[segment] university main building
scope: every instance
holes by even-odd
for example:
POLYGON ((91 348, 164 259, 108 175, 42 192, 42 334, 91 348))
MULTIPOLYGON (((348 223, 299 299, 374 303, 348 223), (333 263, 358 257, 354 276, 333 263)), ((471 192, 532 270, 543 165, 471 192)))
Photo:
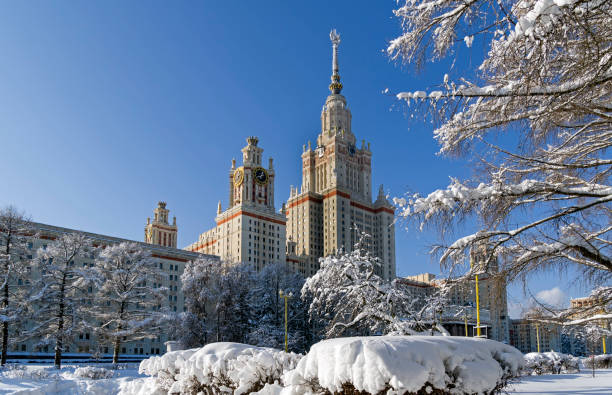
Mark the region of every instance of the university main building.
POLYGON ((352 116, 345 97, 341 94, 342 86, 340 79, 337 54, 340 38, 334 31, 330 36, 333 46, 333 63, 330 90, 321 114, 321 130, 314 147, 309 143, 303 146, 302 160, 302 186, 290 189, 288 202, 277 213, 274 203, 274 171, 272 157, 264 167, 262 160, 263 149, 258 146, 258 138, 252 137, 247 138, 247 146, 242 149, 242 163, 239 167, 233 160, 228 177, 229 191, 229 206, 224 212, 219 202, 215 227, 201 234, 197 241, 185 248, 189 251, 216 255, 228 262, 253 264, 257 269, 268 263, 286 262, 305 276, 313 275, 319 269, 318 258, 342 251, 350 251, 363 231, 372 237, 366 238, 366 247, 382 261, 378 274, 387 279, 394 279, 396 274, 394 220, 393 206, 386 199, 381 185, 376 200, 372 201, 371 153, 370 144, 362 140, 360 147, 352 130, 352 116))

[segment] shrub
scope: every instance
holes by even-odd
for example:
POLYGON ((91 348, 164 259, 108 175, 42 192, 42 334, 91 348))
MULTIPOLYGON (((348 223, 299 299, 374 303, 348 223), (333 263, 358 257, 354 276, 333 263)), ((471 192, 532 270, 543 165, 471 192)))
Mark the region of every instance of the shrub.
MULTIPOLYGON (((501 390, 507 383, 509 379, 518 375, 523 362, 522 354, 514 348, 495 341, 483 339, 436 336, 383 336, 379 337, 359 337, 330 339, 315 344, 307 355, 300 361, 295 369, 283 375, 282 382, 285 387, 289 387, 291 393, 372 394, 386 393, 413 394, 490 393, 501 390)), ((268 385, 260 394, 273 394, 279 385, 268 385)))
POLYGON ((114 377, 114 371, 103 368, 97 367, 78 367, 74 372, 75 377, 83 378, 87 378, 95 380, 102 379, 108 379, 114 377))
POLYGON ((605 369, 612 368, 612 354, 603 354, 592 357, 584 358, 583 363, 584 367, 588 369, 593 369, 593 361, 596 369, 605 369))
POLYGON ((160 357, 154 357, 141 362, 139 372, 156 377, 158 385, 171 394, 198 393, 213 394, 230 392, 236 395, 252 393, 257 391, 264 387, 266 383, 273 383, 279 380, 284 372, 295 367, 301 356, 293 353, 286 353, 282 351, 270 348, 265 348, 236 343, 223 342, 209 344, 199 349, 172 352, 160 357))
POLYGON ((550 374, 571 373, 579 371, 579 360, 578 358, 568 354, 554 352, 536 353, 538 352, 525 354, 524 359, 524 363, 523 374, 532 375, 550 374))

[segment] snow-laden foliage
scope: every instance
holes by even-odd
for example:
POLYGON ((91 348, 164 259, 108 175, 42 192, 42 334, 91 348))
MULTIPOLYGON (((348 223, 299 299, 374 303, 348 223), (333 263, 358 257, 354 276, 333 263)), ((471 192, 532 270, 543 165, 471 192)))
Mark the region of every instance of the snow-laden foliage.
POLYGON ((92 379, 94 380, 103 379, 107 379, 111 378, 115 375, 115 371, 99 367, 85 366, 87 367, 80 367, 76 369, 73 374, 75 377, 92 379))
MULTIPOLYGON (((335 256, 330 256, 320 259, 320 270, 314 275, 307 279, 302 289, 302 299, 309 302, 308 312, 311 323, 321 338, 331 338, 343 336, 387 334, 408 335, 423 332, 431 326, 425 319, 438 309, 430 309, 431 305, 415 298, 403 290, 402 285, 395 281, 386 281, 375 273, 378 259, 358 246, 351 252, 345 252, 335 256)), ((431 301, 439 302, 438 298, 431 297, 431 301)))
POLYGON ((458 337, 402 336, 383 336, 379 337, 354 337, 325 340, 313 345, 307 355, 299 361, 295 369, 284 374, 282 380, 283 388, 279 391, 279 386, 270 386, 260 393, 294 394, 315 393, 365 393, 373 394, 386 393, 456 393, 461 394, 492 393, 504 387, 509 379, 518 375, 523 362, 523 355, 515 348, 492 340, 458 337))
POLYGON ((256 347, 237 343, 221 342, 207 345, 203 348, 172 352, 159 357, 153 357, 141 362, 139 372, 156 377, 158 386, 169 393, 232 393, 236 395, 251 393, 263 388, 265 384, 279 381, 281 376, 284 372, 294 368, 302 355, 287 353, 276 349, 256 347))
POLYGON ((583 364, 585 368, 589 369, 593 369, 593 364, 595 369, 608 369, 612 368, 612 354, 603 354, 599 355, 595 355, 591 357, 585 358, 583 360, 583 364))
POLYGON ((462 70, 458 83, 445 74, 439 90, 398 93, 397 97, 409 103, 417 102, 427 107, 424 115, 433 114, 439 124, 434 133, 442 155, 463 156, 480 161, 471 180, 452 179, 448 187, 426 195, 414 194, 395 200, 402 216, 412 218, 422 227, 429 224, 437 226, 442 234, 468 217, 478 217, 481 230, 440 246, 441 263, 450 267, 463 264, 474 246, 487 245, 488 263, 501 256, 500 274, 511 280, 528 278, 532 272, 549 268, 577 268, 583 278, 595 286, 610 283, 612 267, 611 213, 612 191, 609 180, 612 163, 608 153, 612 140, 612 25, 610 21, 612 2, 604 0, 402 0, 395 13, 402 23, 403 34, 389 43, 388 52, 391 58, 413 63, 442 58, 450 53, 460 57, 466 49, 461 42, 488 49, 478 70, 462 70))
POLYGON ((533 352, 524 355, 524 366, 523 370, 525 374, 532 375, 550 374, 571 373, 579 372, 579 358, 570 355, 557 352, 547 352, 541 353, 533 352))
POLYGON ((207 325, 208 311, 213 304, 211 288, 213 278, 220 274, 219 261, 205 257, 201 257, 193 261, 187 263, 181 276, 182 287, 187 313, 179 316, 176 325, 177 332, 176 339, 180 340, 185 348, 189 348, 201 346, 208 343, 208 335, 209 329, 207 325))
POLYGON ((271 264, 266 266, 254 276, 254 282, 249 294, 249 303, 251 314, 251 329, 247 338, 247 343, 262 347, 284 348, 284 300, 280 298, 279 291, 283 291, 286 295, 294 295, 287 300, 288 318, 288 346, 290 350, 301 352, 305 350, 309 342, 310 336, 306 322, 307 322, 306 306, 299 296, 304 282, 303 277, 285 264, 271 264))
POLYGON ((9 206, 0 210, 0 322, 2 329, 0 341, 1 347, 0 366, 5 365, 7 356, 8 346, 18 338, 19 331, 18 327, 22 322, 28 307, 23 288, 18 286, 20 281, 25 282, 27 275, 27 269, 32 262, 27 257, 27 237, 32 235, 34 231, 28 220, 15 207, 9 206))
POLYGON ((55 344, 55 366, 59 368, 61 364, 61 355, 65 348, 70 346, 75 338, 75 334, 86 327, 85 316, 85 310, 93 296, 94 273, 90 265, 85 264, 81 265, 76 263, 92 259, 94 255, 91 240, 81 233, 75 232, 60 235, 45 248, 41 247, 38 251, 35 261, 36 267, 40 272, 40 279, 31 289, 36 293, 30 297, 34 306, 35 316, 32 320, 32 325, 26 332, 27 336, 39 339, 41 344, 55 344))
MULTIPOLYGON (((178 315, 174 323, 174 336, 187 348, 201 346, 213 341, 238 341, 258 346, 282 348, 284 340, 284 302, 279 296, 279 290, 297 295, 304 281, 302 277, 283 264, 266 265, 260 272, 255 272, 249 265, 230 265, 206 258, 201 258, 187 264, 184 272, 181 276, 187 312, 178 315)), ((288 335, 289 350, 302 351, 307 347, 309 333, 306 322, 306 308, 298 296, 288 300, 288 335)))
POLYGON ((159 333, 165 326, 167 315, 161 308, 162 300, 168 293, 167 287, 163 286, 163 281, 167 276, 151 256, 151 252, 135 243, 125 242, 105 247, 95 261, 93 271, 96 290, 92 305, 87 308, 88 318, 95 333, 104 341, 109 341, 113 347, 113 362, 118 363, 121 342, 137 341, 141 339, 157 337, 159 333))

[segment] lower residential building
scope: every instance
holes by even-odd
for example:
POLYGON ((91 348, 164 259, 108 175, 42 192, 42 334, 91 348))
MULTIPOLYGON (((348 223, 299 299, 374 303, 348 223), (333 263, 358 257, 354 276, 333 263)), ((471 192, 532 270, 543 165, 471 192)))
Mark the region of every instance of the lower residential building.
MULTIPOLYGON (((175 244, 176 220, 174 220, 174 228, 170 227, 168 235, 164 238, 159 236, 159 232, 167 222, 167 211, 163 202, 157 207, 153 229, 150 220, 145 237, 156 244, 139 242, 94 233, 84 232, 66 228, 39 223, 32 223, 37 235, 31 237, 27 244, 28 253, 26 258, 32 259, 39 248, 44 248, 60 235, 68 233, 79 232, 84 234, 91 239, 94 245, 99 246, 118 244, 124 242, 133 242, 150 251, 153 258, 159 263, 159 267, 167 273, 167 278, 162 280, 164 285, 169 289, 168 297, 164 300, 161 307, 173 312, 180 312, 185 311, 184 298, 181 289, 181 276, 187 262, 194 260, 203 254, 191 252, 160 244, 175 244)), ((113 352, 112 345, 99 342, 93 333, 83 332, 74 335, 74 342, 68 346, 64 352, 64 358, 75 357, 88 357, 94 353, 102 357, 111 357, 113 352)), ((161 333, 155 338, 123 343, 120 350, 122 358, 140 357, 166 353, 165 342, 169 340, 166 333, 161 333)), ((39 357, 53 353, 53 346, 37 346, 39 339, 32 339, 13 345, 9 348, 9 358, 29 356, 39 357)), ((35 267, 31 267, 27 269, 30 274, 23 285, 27 287, 34 283, 40 276, 35 267)), ((75 265, 84 267, 93 264, 93 257, 89 259, 81 259, 74 262, 75 265)), ((219 257, 210 255, 213 260, 219 257)))
POLYGON ((562 346, 561 329, 559 325, 552 323, 543 323, 535 321, 527 317, 520 319, 511 319, 510 344, 519 350, 524 353, 538 352, 538 342, 540 352, 550 352, 548 351, 562 352, 562 346))
MULTIPOLYGON (((485 273, 480 275, 479 288, 479 308, 481 332, 482 336, 506 343, 510 343, 509 334, 509 322, 507 308, 506 288, 505 283, 501 283, 493 277, 485 273)), ((443 310, 441 320, 443 325, 453 336, 466 336, 466 325, 467 327, 467 336, 475 336, 477 332, 477 318, 474 280, 467 284, 452 287, 448 296, 448 304, 443 310)), ((438 288, 444 285, 444 280, 436 280, 434 274, 426 273, 407 277, 397 280, 413 295, 426 303, 427 298, 434 294, 438 288)))

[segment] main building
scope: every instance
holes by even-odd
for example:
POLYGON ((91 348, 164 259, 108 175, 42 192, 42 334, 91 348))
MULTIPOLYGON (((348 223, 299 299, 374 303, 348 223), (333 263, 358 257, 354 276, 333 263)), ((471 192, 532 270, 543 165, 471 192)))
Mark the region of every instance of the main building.
POLYGON ((345 98, 341 93, 343 86, 340 80, 337 54, 340 37, 333 31, 330 35, 333 46, 332 76, 329 88, 331 93, 326 100, 321 113, 321 131, 316 140, 316 146, 304 145, 301 157, 302 167, 302 185, 298 188, 292 188, 285 210, 287 217, 287 233, 289 241, 295 243, 296 253, 302 258, 293 264, 300 271, 309 276, 318 271, 318 259, 341 250, 350 251, 359 239, 362 231, 369 235, 365 240, 367 248, 382 261, 378 275, 390 280, 396 277, 395 248, 394 210, 385 197, 381 186, 376 200, 372 203, 372 152, 369 144, 362 140, 360 148, 352 129, 352 115, 345 98))
POLYGON ((395 246, 394 209, 385 197, 381 186, 376 200, 372 202, 371 145, 362 140, 360 148, 352 131, 352 115, 342 94, 337 55, 340 37, 333 31, 330 35, 333 44, 332 81, 329 87, 331 93, 327 98, 321 114, 321 131, 313 148, 310 142, 302 147, 302 184, 300 188, 291 188, 288 202, 277 212, 274 205, 274 170, 271 157, 267 169, 262 166, 263 149, 258 146, 258 138, 252 137, 247 138, 247 146, 242 149, 242 164, 237 167, 233 159, 229 173, 229 207, 224 211, 218 206, 215 227, 201 234, 197 241, 184 248, 189 251, 218 255, 222 260, 233 263, 248 263, 259 269, 270 263, 286 263, 305 276, 312 276, 319 268, 318 259, 342 250, 350 251, 364 232, 370 236, 365 239, 365 247, 381 260, 379 274, 386 279, 395 279, 395 246))

